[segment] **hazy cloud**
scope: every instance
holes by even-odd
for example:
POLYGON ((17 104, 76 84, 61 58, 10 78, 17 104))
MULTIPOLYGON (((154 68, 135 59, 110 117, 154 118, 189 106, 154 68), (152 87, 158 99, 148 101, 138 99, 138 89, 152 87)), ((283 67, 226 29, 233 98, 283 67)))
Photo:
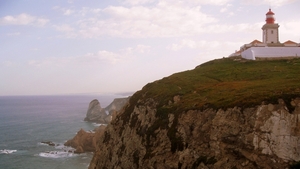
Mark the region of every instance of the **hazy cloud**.
POLYGON ((30 25, 39 26, 43 26, 49 22, 49 20, 47 19, 42 18, 34 16, 28 15, 30 14, 23 13, 22 14, 15 16, 8 15, 4 17, 0 18, 0 25, 30 25))
POLYGON ((210 25, 206 27, 206 32, 209 33, 218 33, 235 32, 248 32, 259 31, 261 30, 261 26, 265 23, 261 22, 256 22, 258 23, 251 23, 253 24, 248 23, 232 24, 218 24, 210 25))
POLYGON ((123 49, 121 53, 122 53, 128 56, 138 55, 142 54, 149 53, 151 49, 151 46, 143 45, 140 44, 134 47, 129 47, 125 49, 123 49))
MULTIPOLYGON (((224 5, 233 0, 186 0, 182 3, 189 3, 201 5, 218 5, 216 6, 224 5)), ((166 2, 172 4, 180 2, 180 1, 175 2, 174 0, 125 0, 124 2, 125 4, 136 5, 141 5, 145 4, 166 2)))
POLYGON ((228 12, 230 7, 232 6, 232 4, 228 4, 226 5, 222 8, 221 9, 220 11, 221 13, 228 12))
POLYGON ((74 10, 69 9, 65 9, 63 12, 64 15, 72 15, 70 14, 74 13, 74 10))
POLYGON ((170 4, 165 2, 161 2, 152 8, 140 6, 131 7, 113 6, 109 6, 101 11, 109 18, 92 18, 80 20, 78 23, 80 29, 79 32, 83 37, 90 38, 97 36, 107 35, 117 37, 143 38, 148 37, 173 37, 180 36, 197 34, 205 32, 204 25, 213 23, 218 20, 202 12, 200 6, 193 6, 193 7, 170 4))
POLYGON ((187 39, 183 39, 178 43, 174 43, 167 47, 167 49, 171 50, 176 51, 186 48, 191 49, 198 49, 203 50, 214 51, 217 49, 231 47, 237 47, 243 43, 239 42, 235 42, 237 43, 230 42, 216 41, 198 40, 187 39))
POLYGON ((7 33, 7 36, 18 36, 22 34, 19 32, 14 32, 12 33, 7 33))
MULTIPOLYGON (((67 27, 56 28, 58 31, 65 32, 66 37, 98 38, 102 36, 106 36, 128 38, 135 38, 176 37, 191 36, 209 33, 222 33, 239 31, 260 30, 261 24, 252 24, 244 23, 233 25, 220 24, 219 19, 203 12, 201 4, 223 5, 219 12, 228 14, 229 17, 235 14, 230 9, 232 5, 229 0, 210 1, 194 0, 188 0, 188 2, 195 4, 191 5, 180 1, 171 3, 171 0, 165 0, 163 1, 155 1, 154 6, 140 6, 142 5, 128 7, 124 6, 109 6, 103 9, 83 8, 77 13, 81 16, 86 16, 77 21, 76 24, 69 25, 68 30, 67 27)), ((153 0, 128 0, 124 2, 135 4, 140 4, 154 2, 153 0)))
POLYGON ((56 30, 60 32, 63 32, 67 38, 76 38, 77 36, 77 35, 74 28, 67 24, 63 24, 61 25, 53 25, 53 26, 55 29, 56 30))
POLYGON ((292 20, 290 21, 286 21, 280 22, 280 33, 285 34, 293 35, 291 36, 297 39, 293 39, 297 41, 296 42, 300 43, 300 31, 299 26, 300 28, 300 22, 297 20, 292 20))
POLYGON ((120 55, 113 52, 105 51, 107 50, 104 50, 93 53, 88 53, 82 56, 66 57, 50 57, 39 60, 31 60, 27 63, 31 66, 38 67, 36 68, 55 67, 65 67, 72 66, 72 65, 77 67, 88 66, 92 66, 102 64, 113 64, 117 63, 120 59, 120 55))
POLYGON ((104 62, 112 64, 116 64, 117 62, 121 60, 121 55, 120 55, 116 53, 104 50, 102 50, 95 53, 89 53, 84 56, 80 57, 77 58, 77 59, 86 61, 87 62, 93 62, 95 63, 104 62))
POLYGON ((199 4, 204 4, 215 5, 219 6, 224 5, 230 2, 231 1, 233 0, 188 0, 189 2, 193 2, 199 4))
POLYGON ((295 2, 297 0, 242 0, 245 2, 249 4, 261 5, 262 4, 270 5, 272 7, 277 7, 285 5, 291 3, 295 2))
POLYGON ((57 11, 62 12, 62 14, 68 16, 76 12, 75 10, 67 8, 63 8, 59 6, 55 6, 51 9, 53 9, 57 11))
POLYGON ((113 65, 123 61, 128 60, 135 56, 139 56, 150 51, 151 47, 146 45, 141 45, 141 44, 134 47, 130 47, 123 49, 119 50, 119 52, 113 52, 105 50, 101 50, 97 52, 93 52, 85 53, 87 54, 81 56, 65 57, 49 57, 44 59, 38 60, 31 60, 27 63, 31 66, 44 68, 42 67, 66 67, 70 65, 85 66, 89 66, 105 64, 105 65, 109 64, 113 65))
POLYGON ((62 25, 54 25, 55 29, 62 32, 70 32, 74 31, 74 27, 73 29, 70 25, 64 24, 62 25))
POLYGON ((135 5, 146 4, 151 3, 156 1, 154 0, 125 0, 124 3, 126 4, 135 5))

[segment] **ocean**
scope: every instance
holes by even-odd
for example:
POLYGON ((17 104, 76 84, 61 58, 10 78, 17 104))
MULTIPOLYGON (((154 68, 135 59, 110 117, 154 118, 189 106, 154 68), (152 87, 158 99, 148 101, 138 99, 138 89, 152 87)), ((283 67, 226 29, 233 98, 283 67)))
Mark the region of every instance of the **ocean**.
POLYGON ((114 98, 126 96, 114 95, 67 95, 65 96, 0 96, 0 169, 84 169, 88 168, 89 163, 93 155, 92 153, 74 154, 70 148, 63 145, 67 140, 73 138, 79 129, 90 130, 95 128, 96 124, 83 121, 87 111, 90 101, 97 98, 103 108, 110 104, 114 98), (50 141, 56 144, 54 146, 50 146, 41 142, 50 141))

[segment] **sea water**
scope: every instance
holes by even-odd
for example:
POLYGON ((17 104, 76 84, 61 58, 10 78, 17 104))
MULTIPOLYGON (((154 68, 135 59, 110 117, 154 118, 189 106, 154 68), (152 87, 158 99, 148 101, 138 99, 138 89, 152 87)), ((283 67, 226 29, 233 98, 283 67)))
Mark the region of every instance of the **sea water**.
POLYGON ((87 169, 93 153, 74 154, 72 149, 63 145, 67 140, 73 138, 81 128, 88 131, 94 129, 95 125, 91 123, 83 121, 87 111, 90 101, 97 99, 100 101, 101 107, 105 107, 117 97, 123 97, 118 95, 70 95, 66 96, 0 96, 0 169, 87 169), (41 142, 48 141, 54 142, 55 146, 50 146, 41 142))

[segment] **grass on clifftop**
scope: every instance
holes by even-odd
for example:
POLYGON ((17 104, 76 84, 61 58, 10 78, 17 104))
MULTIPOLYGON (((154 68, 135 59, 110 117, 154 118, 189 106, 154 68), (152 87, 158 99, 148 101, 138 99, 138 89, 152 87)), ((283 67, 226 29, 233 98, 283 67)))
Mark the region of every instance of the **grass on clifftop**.
POLYGON ((286 100, 297 97, 300 97, 300 59, 262 60, 258 61, 244 60, 245 59, 235 60, 232 58, 224 58, 207 62, 198 66, 193 70, 186 71, 174 74, 170 76, 146 85, 141 91, 139 91, 133 96, 132 101, 140 99, 152 98, 160 102, 159 107, 175 107, 181 110, 213 108, 227 108, 236 106, 241 107, 248 107, 261 104, 264 101, 272 103, 277 103, 277 99, 280 98, 286 100), (169 105, 169 101, 173 101, 173 97, 179 94, 181 98, 179 103, 175 104, 169 105))

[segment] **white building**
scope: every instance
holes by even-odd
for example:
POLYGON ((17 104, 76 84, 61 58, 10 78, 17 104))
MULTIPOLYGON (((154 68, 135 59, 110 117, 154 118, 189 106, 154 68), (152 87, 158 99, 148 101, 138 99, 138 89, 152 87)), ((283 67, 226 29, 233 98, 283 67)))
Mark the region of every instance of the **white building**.
POLYGON ((279 25, 275 22, 274 13, 273 13, 270 8, 269 10, 266 14, 266 22, 263 26, 262 29, 262 42, 255 40, 248 44, 246 44, 240 47, 240 51, 238 51, 231 55, 232 56, 236 56, 241 55, 243 58, 252 60, 268 58, 273 58, 294 57, 300 57, 300 44, 289 40, 283 43, 280 43, 279 38, 279 30, 278 32, 279 25))

